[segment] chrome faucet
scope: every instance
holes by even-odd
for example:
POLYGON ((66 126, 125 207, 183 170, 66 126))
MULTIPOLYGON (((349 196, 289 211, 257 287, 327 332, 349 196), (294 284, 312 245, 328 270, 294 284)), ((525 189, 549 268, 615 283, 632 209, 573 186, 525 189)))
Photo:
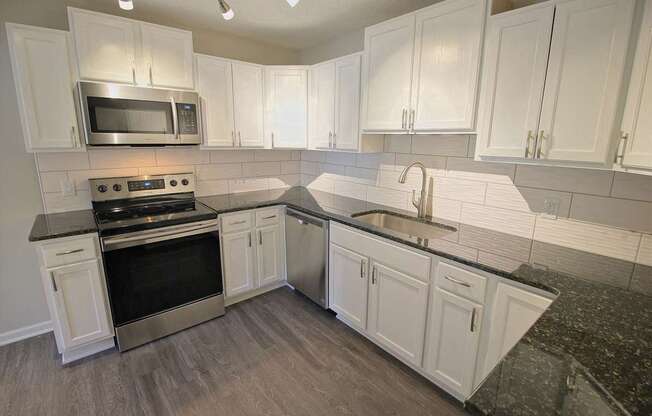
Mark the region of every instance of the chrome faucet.
POLYGON ((422 185, 418 201, 415 196, 415 190, 413 190, 412 195, 412 201, 413 205, 417 208, 417 218, 426 218, 426 196, 427 176, 427 172, 425 167, 422 163, 417 161, 412 163, 403 170, 399 177, 398 182, 402 184, 406 182, 408 172, 412 167, 416 166, 420 168, 422 172, 422 185))

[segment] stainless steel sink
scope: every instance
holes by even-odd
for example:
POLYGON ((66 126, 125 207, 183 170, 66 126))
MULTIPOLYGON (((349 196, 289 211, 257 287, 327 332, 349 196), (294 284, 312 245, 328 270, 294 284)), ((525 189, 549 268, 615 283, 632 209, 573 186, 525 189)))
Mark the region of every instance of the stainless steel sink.
POLYGON ((355 219, 380 228, 386 229, 405 236, 414 237, 425 239, 438 239, 457 231, 455 228, 444 225, 417 219, 385 211, 374 211, 372 212, 364 212, 352 215, 355 219))

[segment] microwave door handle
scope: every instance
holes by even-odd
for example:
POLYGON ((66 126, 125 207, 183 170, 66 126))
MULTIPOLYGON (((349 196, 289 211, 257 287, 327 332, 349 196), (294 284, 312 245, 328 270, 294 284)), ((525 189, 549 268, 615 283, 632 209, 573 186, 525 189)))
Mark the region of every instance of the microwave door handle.
POLYGON ((179 139, 179 131, 178 122, 177 107, 175 101, 173 97, 170 98, 172 111, 173 125, 173 131, 175 138, 175 139, 179 139))

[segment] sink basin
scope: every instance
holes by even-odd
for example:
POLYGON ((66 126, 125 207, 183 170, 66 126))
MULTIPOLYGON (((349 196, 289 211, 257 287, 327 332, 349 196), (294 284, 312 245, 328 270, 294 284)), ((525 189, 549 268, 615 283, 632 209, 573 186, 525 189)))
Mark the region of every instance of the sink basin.
POLYGON ((374 226, 380 228, 386 229, 405 236, 426 239, 438 239, 457 231, 455 228, 444 225, 417 219, 402 215, 384 211, 375 211, 371 212, 364 212, 351 215, 355 219, 374 226))

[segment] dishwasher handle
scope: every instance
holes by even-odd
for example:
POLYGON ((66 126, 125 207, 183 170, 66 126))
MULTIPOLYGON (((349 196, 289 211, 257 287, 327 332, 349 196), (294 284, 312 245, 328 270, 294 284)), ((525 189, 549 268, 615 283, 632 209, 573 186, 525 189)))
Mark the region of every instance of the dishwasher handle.
POLYGON ((316 226, 320 228, 325 228, 326 221, 318 219, 314 217, 302 214, 292 210, 287 210, 286 215, 295 219, 299 224, 304 225, 312 225, 316 226))

